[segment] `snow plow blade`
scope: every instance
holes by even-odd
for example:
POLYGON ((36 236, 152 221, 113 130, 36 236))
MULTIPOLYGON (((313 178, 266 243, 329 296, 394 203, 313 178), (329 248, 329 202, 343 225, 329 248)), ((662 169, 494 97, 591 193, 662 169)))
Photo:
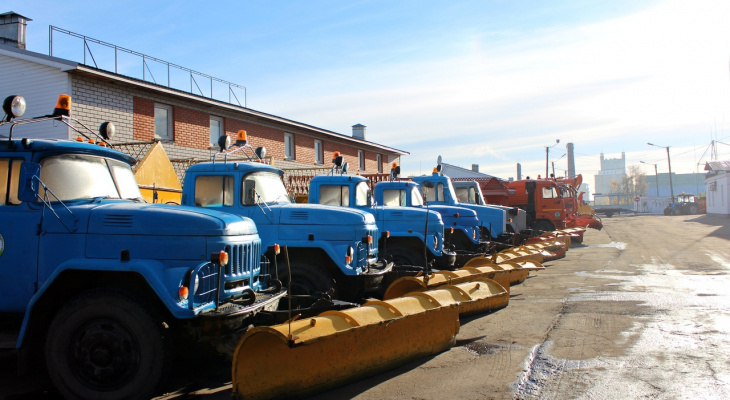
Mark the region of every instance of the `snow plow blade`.
MULTIPOLYGON (((506 307, 509 301, 509 280, 505 279, 507 287, 487 277, 492 271, 486 269, 482 271, 474 268, 456 270, 456 276, 452 279, 438 273, 431 275, 427 283, 424 277, 405 277, 394 282, 386 291, 384 298, 396 298, 406 293, 423 292, 428 294, 443 304, 454 303, 458 305, 459 315, 464 315, 494 311, 506 307)), ((507 273, 501 275, 507 277, 507 273)))
POLYGON ((509 301, 509 292, 495 281, 484 277, 478 277, 471 281, 453 285, 447 285, 425 292, 443 304, 454 302, 457 306, 460 315, 468 315, 495 311, 503 308, 507 306, 509 301))
POLYGON ((487 278, 493 280, 502 287, 509 293, 510 283, 510 271, 495 265, 492 269, 482 269, 470 267, 464 267, 454 271, 441 271, 435 272, 429 275, 427 281, 424 276, 404 277, 395 281, 387 288, 383 297, 384 300, 398 298, 406 295, 412 292, 422 292, 438 288, 445 285, 453 285, 473 281, 482 278, 487 278))
MULTIPOLYGON (((445 351, 451 347, 459 330, 458 305, 449 301, 443 304, 427 293, 413 293, 407 296, 385 301, 372 300, 359 307, 341 311, 328 311, 316 317, 299 320, 269 327, 256 327, 247 332, 239 342, 234 354, 232 370, 233 397, 237 399, 267 399, 304 397, 349 382, 387 370, 416 359, 445 351)), ((437 295, 446 300, 447 295, 437 295)))

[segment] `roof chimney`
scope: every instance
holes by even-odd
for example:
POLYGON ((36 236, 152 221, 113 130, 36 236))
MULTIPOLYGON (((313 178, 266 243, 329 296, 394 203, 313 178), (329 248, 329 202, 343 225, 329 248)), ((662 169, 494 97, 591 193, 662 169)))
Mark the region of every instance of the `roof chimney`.
POLYGON ((365 140, 365 136, 366 126, 361 124, 357 124, 352 126, 352 137, 358 139, 365 140))
POLYGON ((13 45, 18 48, 25 50, 26 48, 26 21, 33 21, 28 18, 11 11, 0 14, 0 43, 13 45))
POLYGON ((472 164, 472 171, 475 172, 479 172, 479 164, 472 164))

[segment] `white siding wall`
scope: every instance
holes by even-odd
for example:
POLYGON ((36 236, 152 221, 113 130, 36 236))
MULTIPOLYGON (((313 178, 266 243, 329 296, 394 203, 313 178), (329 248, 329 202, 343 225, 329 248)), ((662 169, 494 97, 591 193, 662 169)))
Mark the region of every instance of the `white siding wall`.
MULTIPOLYGON (((23 117, 34 117, 53 113, 59 94, 69 94, 73 96, 71 92, 70 80, 68 74, 56 68, 30 62, 0 54, 0 102, 10 95, 21 95, 26 99, 27 109, 23 117)), ((16 127, 13 133, 14 138, 50 138, 69 139, 69 130, 66 125, 52 122, 46 122, 16 127)), ((9 127, 0 127, 0 135, 8 135, 9 127)))
POLYGON ((717 214, 730 215, 730 174, 721 174, 709 178, 705 181, 708 188, 707 195, 707 214, 717 214), (716 190, 709 190, 710 185, 713 181, 716 183, 716 190))

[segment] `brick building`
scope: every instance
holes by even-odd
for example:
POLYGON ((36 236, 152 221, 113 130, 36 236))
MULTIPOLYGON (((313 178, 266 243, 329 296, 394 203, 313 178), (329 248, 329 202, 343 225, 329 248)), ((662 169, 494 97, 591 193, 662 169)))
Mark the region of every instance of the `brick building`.
MULTIPOLYGON (((26 116, 36 116, 50 113, 59 94, 70 94, 73 102, 72 116, 88 127, 94 128, 104 121, 112 121, 116 127, 115 143, 160 140, 171 159, 193 158, 207 160, 218 150, 215 144, 222 133, 235 137, 238 130, 246 130, 249 142, 255 147, 264 146, 276 165, 283 168, 328 168, 334 152, 339 151, 350 165, 350 171, 366 174, 387 173, 391 162, 400 162, 400 156, 410 153, 365 140, 365 125, 354 125, 352 136, 342 134, 215 99, 207 97, 68 60, 25 50, 25 24, 29 19, 14 13, 0 14, 0 24, 13 28, 1 30, 5 37, 0 42, 0 96, 23 95, 28 103, 26 116)), ((73 140, 77 135, 64 125, 58 124, 52 128, 45 126, 23 128, 23 137, 50 137, 73 140)))

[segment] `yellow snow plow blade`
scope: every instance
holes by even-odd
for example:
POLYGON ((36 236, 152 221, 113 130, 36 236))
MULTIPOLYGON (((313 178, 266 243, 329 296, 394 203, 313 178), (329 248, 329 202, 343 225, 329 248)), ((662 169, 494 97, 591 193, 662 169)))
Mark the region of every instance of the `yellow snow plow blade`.
POLYGON ((452 285, 445 285, 432 290, 426 291, 425 294, 431 296, 442 304, 447 304, 451 302, 457 305, 460 315, 465 315, 495 311, 507 306, 509 301, 509 294, 506 289, 493 280, 483 277, 478 277, 471 281, 452 285))
MULTIPOLYGON (((253 328, 244 335, 234 353, 232 372, 233 395, 238 399, 262 399, 302 397, 390 369, 415 359, 447 350, 454 344, 459 325, 457 304, 452 302, 443 304, 430 294, 413 293, 407 296, 385 301, 372 300, 359 307, 341 311, 328 311, 314 318, 293 321, 289 324, 253 328)), ((449 296, 439 295, 443 299, 449 296)))
POLYGON ((527 271, 524 272, 525 276, 521 276, 523 272, 517 271, 517 267, 509 266, 503 267, 492 264, 485 264, 480 267, 470 266, 466 266, 454 271, 440 271, 430 274, 426 280, 425 276, 403 277, 396 280, 386 289, 383 299, 391 299, 403 296, 412 292, 427 291, 442 287, 445 285, 457 285, 463 283, 475 281, 485 278, 491 280, 504 289, 507 294, 509 294, 510 284, 513 280, 525 279, 527 271))

